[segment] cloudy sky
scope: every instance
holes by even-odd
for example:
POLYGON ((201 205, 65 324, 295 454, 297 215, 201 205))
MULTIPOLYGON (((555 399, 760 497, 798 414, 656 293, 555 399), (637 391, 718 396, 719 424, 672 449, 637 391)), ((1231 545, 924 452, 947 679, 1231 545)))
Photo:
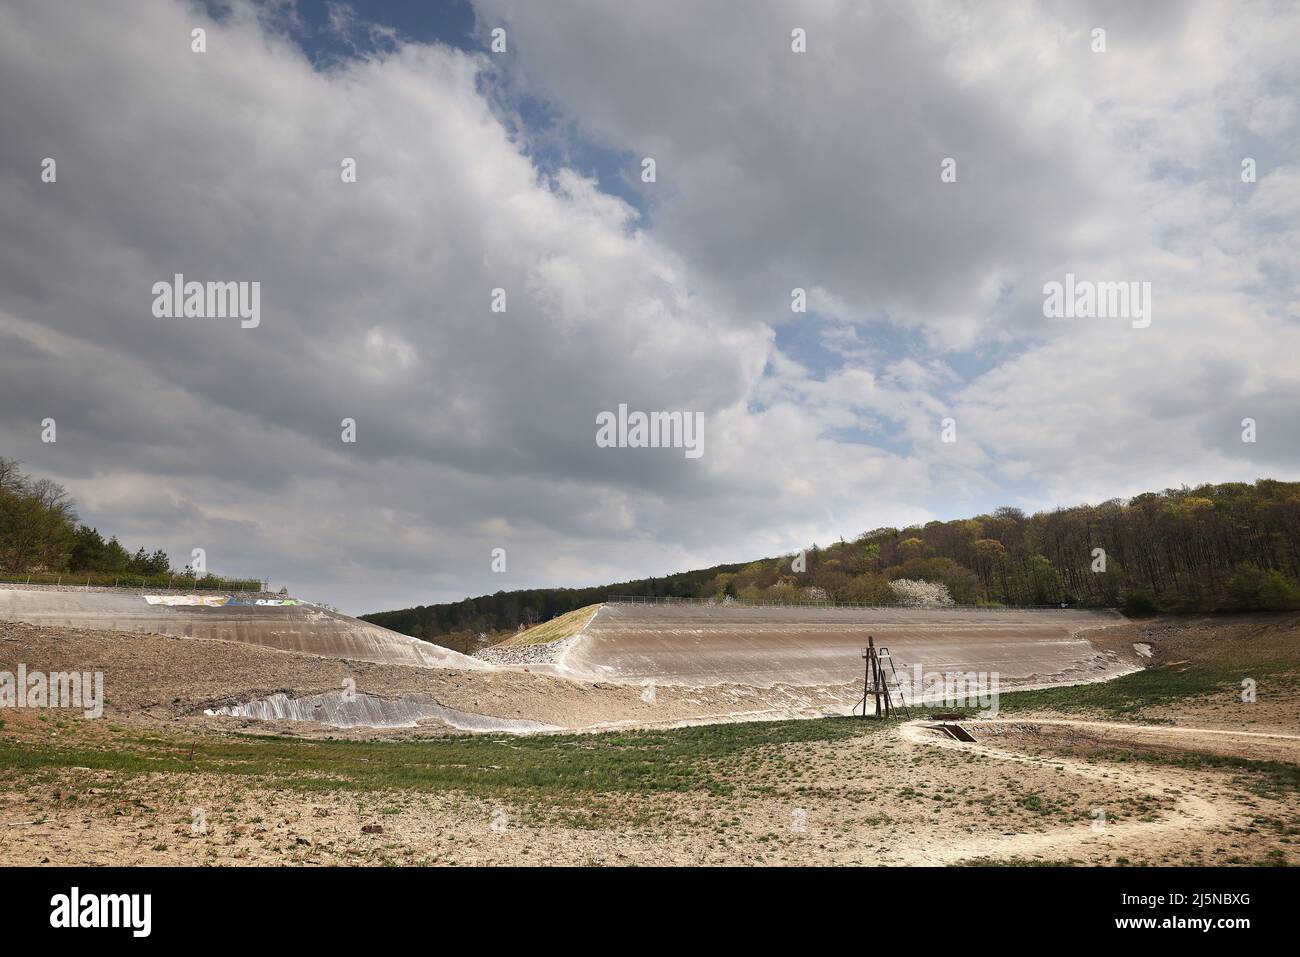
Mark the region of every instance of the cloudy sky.
POLYGON ((356 614, 520 587, 593 584, 769 555, 885 526, 964 516, 1005 504, 1038 510, 1196 482, 1300 478, 1300 151, 1300 6, 1264 3, 654 2, 476 0, 472 3, 148 2, 114 4, 8 0, 0 19, 0 452, 69 487, 85 520, 135 545, 165 546, 179 566, 200 546, 218 573, 259 575, 356 614), (702 413, 705 452, 597 447, 596 414, 619 407, 702 413), (182 272, 187 280, 260 282, 260 326, 219 318, 155 318, 152 287, 182 272), (1150 327, 1119 318, 1044 318, 1043 285, 1065 278, 1151 283, 1150 327), (808 311, 791 311, 793 288, 807 289, 808 311), (491 571, 491 549, 506 548, 506 572, 491 571), (57 442, 41 442, 44 418, 57 420, 57 442), (342 442, 342 419, 356 419, 356 443, 342 442), (356 159, 356 183, 343 183, 342 160, 356 159), (1246 417, 1257 421, 1257 442, 1241 441, 1246 417))

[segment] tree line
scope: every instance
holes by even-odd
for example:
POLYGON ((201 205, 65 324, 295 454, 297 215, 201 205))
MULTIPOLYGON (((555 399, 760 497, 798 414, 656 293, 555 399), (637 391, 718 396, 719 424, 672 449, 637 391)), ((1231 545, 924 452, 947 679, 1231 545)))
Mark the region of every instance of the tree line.
MULTIPOLYGON (((96 584, 111 583, 119 578, 160 581, 175 575, 190 575, 188 567, 179 572, 175 571, 166 552, 161 549, 149 551, 142 547, 131 553, 114 535, 106 540, 96 528, 81 524, 73 501, 64 487, 48 478, 34 479, 24 474, 18 461, 0 456, 0 577, 30 576, 38 581, 65 575, 89 578, 96 584)), ((202 576, 199 582, 217 581, 213 576, 202 576)))
POLYGON ((363 619, 386 628, 455 648, 478 645, 472 638, 480 634, 495 636, 546 621, 563 613, 604 601, 613 595, 693 598, 698 596, 706 583, 717 575, 740 570, 741 565, 731 564, 655 578, 648 578, 583 588, 559 588, 504 591, 451 603, 429 605, 362 615, 363 619))
POLYGON ((1119 607, 1131 613, 1300 609, 1300 483, 1262 479, 1254 483, 1205 484, 1035 513, 1007 507, 973 517, 898 528, 880 528, 822 547, 815 544, 800 553, 668 576, 580 589, 532 589, 363 616, 377 624, 430 640, 461 631, 509 631, 619 594, 688 597, 717 600, 826 601, 892 605, 898 600, 889 582, 903 579, 943 584, 958 604, 989 606, 1085 605, 1119 607))
POLYGON ((795 573, 785 559, 751 563, 733 578, 719 577, 706 591, 743 597, 813 595, 844 601, 888 602, 888 582, 899 577, 944 583, 958 604, 1014 606, 1068 604, 1121 607, 1134 612, 1293 609, 1300 605, 1300 483, 1261 480, 1174 489, 1026 515, 1022 510, 1006 507, 974 518, 932 522, 900 529, 882 528, 826 548, 812 547, 804 556, 805 573, 795 573))

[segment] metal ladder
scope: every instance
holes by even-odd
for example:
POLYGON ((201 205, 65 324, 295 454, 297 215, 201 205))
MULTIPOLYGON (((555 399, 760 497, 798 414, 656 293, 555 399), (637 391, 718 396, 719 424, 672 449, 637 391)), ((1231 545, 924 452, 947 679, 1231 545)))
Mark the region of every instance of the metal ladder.
POLYGON ((899 703, 901 709, 910 721, 911 715, 903 694, 901 682, 898 677, 892 656, 887 646, 880 646, 878 653, 878 657, 883 660, 888 660, 890 673, 893 679, 899 703))
POLYGON ((862 657, 865 663, 863 695, 852 712, 857 713, 860 706, 863 719, 868 716, 868 703, 871 698, 875 699, 877 717, 881 717, 881 706, 883 703, 883 716, 888 717, 892 711, 894 694, 897 694, 899 705, 908 719, 912 718, 902 691, 902 686, 888 648, 884 646, 875 646, 873 636, 868 636, 868 646, 864 649, 862 657), (895 691, 891 693, 889 678, 892 674, 895 691), (888 661, 889 673, 885 671, 884 661, 888 661))

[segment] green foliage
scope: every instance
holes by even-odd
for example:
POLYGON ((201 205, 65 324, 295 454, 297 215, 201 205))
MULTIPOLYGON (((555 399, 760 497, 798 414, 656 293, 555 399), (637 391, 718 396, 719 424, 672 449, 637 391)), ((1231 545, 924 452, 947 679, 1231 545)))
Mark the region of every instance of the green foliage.
POLYGON ((1300 765, 1290 762, 1256 759, 1194 751, 1177 751, 1104 749, 1095 755, 1096 759, 1115 763, 1138 762, 1159 764, 1195 771, 1218 769, 1236 772, 1233 783, 1235 787, 1263 797, 1286 800, 1300 794, 1300 765))
MULTIPOLYGON (((105 542, 97 529, 81 525, 74 531, 74 543, 67 570, 122 574, 130 571, 135 574, 144 574, 138 562, 134 563, 131 556, 115 537, 105 542)), ((160 572, 166 572, 169 566, 165 563, 160 572)))
POLYGON ((33 584, 64 584, 166 589, 173 588, 201 591, 261 591, 265 583, 257 579, 226 579, 212 574, 196 577, 188 573, 172 573, 142 575, 126 572, 84 571, 65 571, 59 572, 42 572, 38 573, 0 574, 0 579, 15 583, 29 582, 33 584))
POLYGON ((831 742, 878 733, 891 723, 836 717, 816 719, 715 725, 656 731, 620 731, 592 734, 519 736, 462 735, 427 741, 324 741, 232 735, 204 739, 201 749, 180 734, 124 732, 114 736, 114 747, 77 745, 58 737, 35 745, 0 739, 0 766, 28 771, 52 767, 83 767, 124 774, 175 775, 230 774, 247 776, 299 791, 346 791, 366 793, 396 790, 461 791, 481 797, 570 801, 595 793, 704 792, 719 795, 731 793, 742 768, 781 744, 831 742))
POLYGON ((429 640, 457 631, 490 632, 513 631, 522 623, 539 623, 588 605, 601 603, 613 595, 695 598, 701 594, 710 595, 720 579, 724 579, 723 590, 736 595, 732 581, 723 577, 740 572, 743 566, 732 564, 658 578, 650 578, 585 588, 535 589, 496 593, 447 604, 430 605, 364 615, 363 619, 398 632, 429 640))
POLYGON ((47 480, 31 481, 19 471, 17 462, 0 457, 0 569, 61 569, 66 567, 73 547, 76 514, 64 488, 47 480))
POLYGON ((529 614, 538 622, 617 594, 800 601, 824 594, 832 601, 867 604, 892 604, 888 581, 900 578, 943 583, 958 604, 993 606, 1076 604, 1123 607, 1134 614, 1175 611, 1300 609, 1300 484, 1261 479, 1256 484, 1233 483, 1176 489, 1028 515, 1013 507, 974 517, 905 528, 878 528, 846 542, 806 550, 806 569, 795 573, 789 556, 592 588, 503 592, 450 605, 436 605, 366 616, 371 622, 430 639, 458 628, 511 631, 529 614))
POLYGON ((1267 571, 1256 566, 1247 564, 1239 567, 1232 577, 1226 581, 1227 607, 1236 610, 1254 611, 1258 610, 1273 611, 1293 610, 1300 607, 1300 589, 1277 570, 1267 571))
POLYGON ((1113 717, 1130 718, 1142 717, 1145 711, 1176 701, 1215 695, 1234 695, 1240 692, 1240 673, 1229 669, 1198 667, 1164 667, 1148 668, 1110 681, 1039 690, 1002 692, 998 709, 1003 716, 1027 712, 1050 711, 1061 713, 1102 713, 1113 717))
POLYGON ((142 546, 129 563, 126 570, 130 573, 145 575, 158 575, 167 573, 170 568, 170 562, 166 553, 161 550, 157 550, 151 554, 147 554, 142 546))
POLYGON ((888 580, 883 576, 868 573, 848 579, 832 593, 835 600, 856 604, 883 605, 891 604, 896 600, 888 585, 888 580))
MULTIPOLYGON (((20 578, 37 583, 53 583, 71 578, 93 584, 111 585, 120 580, 128 580, 135 584, 162 587, 174 582, 169 557, 161 548, 148 553, 142 546, 131 555, 114 536, 106 542, 97 529, 79 523, 75 508, 65 489, 48 479, 32 480, 22 473, 17 461, 0 457, 0 577, 20 578)), ((228 582, 209 575, 197 581, 177 575, 174 584, 198 588, 231 588, 251 591, 262 586, 257 580, 228 582)))
POLYGON ((1160 613, 1162 609, 1158 601, 1149 589, 1138 587, 1129 589, 1125 593, 1121 605, 1125 614, 1133 616, 1146 616, 1160 613))
POLYGON ((1062 588, 1059 575, 1046 557, 1037 553, 1030 558, 1028 575, 1031 603, 1042 605, 1058 603, 1062 597, 1062 588))

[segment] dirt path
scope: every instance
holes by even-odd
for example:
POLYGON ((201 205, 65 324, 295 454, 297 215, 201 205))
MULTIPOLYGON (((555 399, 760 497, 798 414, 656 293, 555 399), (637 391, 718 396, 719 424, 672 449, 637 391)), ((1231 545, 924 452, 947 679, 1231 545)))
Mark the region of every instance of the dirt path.
MULTIPOLYGON (((1040 757, 984 743, 958 742, 928 728, 923 720, 904 725, 898 730, 902 739, 919 747, 932 746, 1019 764, 1049 767, 1087 779, 1133 789, 1151 795, 1177 798, 1173 811, 1154 821, 1108 822, 1095 831, 1092 823, 1044 833, 1019 833, 957 841, 936 846, 914 848, 906 864, 939 865, 974 859, 1031 859, 1045 855, 1068 857, 1071 852, 1096 851, 1104 847, 1128 853, 1139 853, 1151 846, 1167 846, 1175 840, 1194 840, 1209 831, 1230 824, 1239 814, 1221 801, 1213 800, 1192 789, 1198 786, 1192 777, 1155 767, 1125 767, 1112 764, 1096 764, 1065 757, 1040 757)), ((977 736, 981 728, 1004 726, 1059 726, 1144 735, 1232 735, 1251 738, 1283 739, 1300 743, 1300 736, 1252 732, 1212 731, 1195 728, 1151 727, 1069 719, 995 719, 961 723, 977 736)))
POLYGON ((1258 732, 1237 730, 1159 725, 1143 725, 1076 719, 988 719, 962 723, 982 726, 995 725, 1048 725, 1135 732, 1145 736, 1180 735, 1203 736, 1226 736, 1282 740, 1300 743, 1300 734, 1286 734, 1274 732, 1258 732))

